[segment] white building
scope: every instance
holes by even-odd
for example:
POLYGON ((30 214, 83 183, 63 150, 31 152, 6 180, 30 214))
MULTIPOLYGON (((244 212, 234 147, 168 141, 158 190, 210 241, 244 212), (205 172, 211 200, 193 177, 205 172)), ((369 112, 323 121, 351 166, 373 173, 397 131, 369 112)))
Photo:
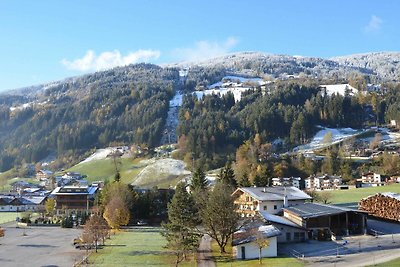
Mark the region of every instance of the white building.
POLYGON ((47 197, 45 196, 22 196, 24 197, 16 196, 0 196, 0 212, 14 212, 35 211, 39 211, 44 208, 44 204, 47 197))
POLYGON ((312 190, 316 189, 317 190, 336 189, 342 184, 342 180, 341 176, 337 176, 329 175, 317 176, 313 175, 305 179, 305 188, 308 190, 312 190))
POLYGON ((383 186, 385 183, 382 179, 381 175, 377 173, 371 172, 367 172, 369 173, 362 174, 362 175, 361 179, 357 179, 357 182, 361 183, 361 187, 368 187, 379 186, 383 186))
POLYGON ((250 259, 255 259, 259 257, 259 246, 255 242, 257 238, 262 238, 268 240, 270 243, 261 250, 261 257, 277 257, 277 238, 280 234, 280 230, 272 225, 262 225, 257 228, 253 229, 245 230, 240 230, 234 233, 232 242, 233 252, 234 256, 238 259, 243 259, 241 260, 250 259))
POLYGON ((297 188, 300 189, 300 184, 301 178, 299 177, 275 177, 277 178, 272 178, 272 185, 275 186, 292 186, 297 188))
POLYGON ((254 217, 258 211, 265 211, 271 214, 277 214, 285 207, 301 204, 312 199, 311 197, 296 187, 242 187, 235 190, 232 194, 235 198, 235 203, 238 207, 238 213, 240 213, 242 217, 254 217))

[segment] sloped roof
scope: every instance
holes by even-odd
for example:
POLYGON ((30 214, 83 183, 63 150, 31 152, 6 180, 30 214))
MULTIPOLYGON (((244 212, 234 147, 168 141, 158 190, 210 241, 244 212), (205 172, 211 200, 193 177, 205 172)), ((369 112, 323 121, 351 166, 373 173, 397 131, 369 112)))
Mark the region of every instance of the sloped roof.
POLYGON ((275 223, 288 226, 297 228, 301 228, 302 227, 298 225, 286 218, 282 216, 280 216, 274 215, 264 211, 259 211, 259 213, 263 219, 264 218, 267 221, 271 223, 275 223))
POLYGON ((284 212, 288 211, 302 218, 312 218, 321 216, 334 215, 344 213, 348 211, 355 211, 347 208, 317 203, 303 203, 305 204, 301 204, 284 208, 284 212))
POLYGON ((258 231, 263 237, 264 238, 268 238, 280 235, 281 233, 279 229, 272 225, 262 225, 257 228, 249 230, 240 230, 234 233, 233 238, 232 245, 235 246, 252 242, 256 240, 257 239, 257 235, 258 231))
POLYGON ((289 187, 278 186, 274 187, 241 187, 235 190, 234 195, 238 194, 239 192, 243 192, 247 193, 256 199, 260 201, 283 200, 284 195, 287 195, 288 200, 308 200, 313 199, 309 195, 299 189, 295 187, 289 187))
POLYGON ((98 188, 99 187, 89 186, 64 186, 62 187, 58 187, 52 191, 51 195, 91 195, 95 193, 98 188))

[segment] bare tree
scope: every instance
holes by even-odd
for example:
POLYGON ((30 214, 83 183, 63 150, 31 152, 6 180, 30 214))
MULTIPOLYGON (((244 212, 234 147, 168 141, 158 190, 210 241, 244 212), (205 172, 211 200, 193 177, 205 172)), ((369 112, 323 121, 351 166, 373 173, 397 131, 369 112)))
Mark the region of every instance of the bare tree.
POLYGON ((107 237, 109 231, 109 227, 107 223, 104 219, 103 217, 96 213, 95 212, 86 222, 82 236, 82 241, 87 244, 94 244, 97 254, 98 244, 101 239, 103 246, 105 237, 107 237))
POLYGON ((256 236, 255 243, 259 249, 259 263, 261 266, 262 262, 262 249, 269 246, 270 244, 269 240, 266 238, 265 237, 262 232, 258 231, 258 229, 256 229, 257 231, 256 236))

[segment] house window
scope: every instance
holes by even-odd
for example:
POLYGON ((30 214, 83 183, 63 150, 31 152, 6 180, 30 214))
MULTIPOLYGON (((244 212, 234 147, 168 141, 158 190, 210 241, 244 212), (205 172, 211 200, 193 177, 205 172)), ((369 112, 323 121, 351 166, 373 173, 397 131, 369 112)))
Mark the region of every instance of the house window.
POLYGON ((286 234, 286 241, 289 242, 291 241, 291 234, 292 233, 288 232, 286 234))
MULTIPOLYGON (((301 240, 301 236, 299 235, 302 233, 298 232, 295 232, 294 235, 294 241, 300 241, 301 240)), ((304 232, 303 234, 303 239, 304 237, 304 232)))
POLYGON ((267 210, 267 206, 263 206, 263 210, 267 210))
POLYGON ((277 208, 277 205, 274 205, 274 210, 278 209, 277 208))
POLYGON ((300 241, 305 241, 305 234, 306 233, 302 232, 300 234, 300 241))

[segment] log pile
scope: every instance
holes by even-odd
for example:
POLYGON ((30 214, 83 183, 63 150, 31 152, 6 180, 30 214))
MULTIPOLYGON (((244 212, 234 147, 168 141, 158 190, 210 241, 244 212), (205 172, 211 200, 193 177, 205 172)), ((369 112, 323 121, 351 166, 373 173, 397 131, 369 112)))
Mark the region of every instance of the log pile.
POLYGON ((400 221, 400 194, 390 193, 380 193, 373 195, 363 199, 359 203, 359 209, 367 212, 371 215, 377 217, 391 220, 400 221))

